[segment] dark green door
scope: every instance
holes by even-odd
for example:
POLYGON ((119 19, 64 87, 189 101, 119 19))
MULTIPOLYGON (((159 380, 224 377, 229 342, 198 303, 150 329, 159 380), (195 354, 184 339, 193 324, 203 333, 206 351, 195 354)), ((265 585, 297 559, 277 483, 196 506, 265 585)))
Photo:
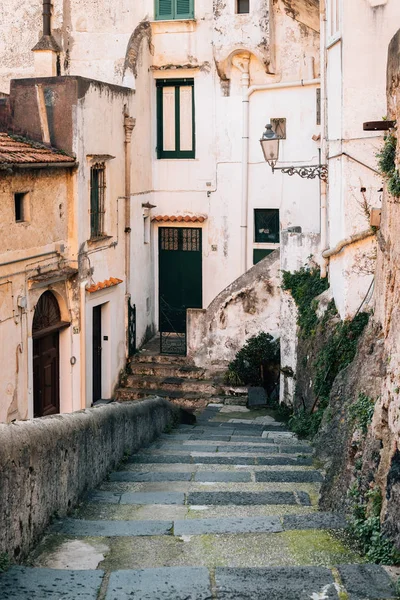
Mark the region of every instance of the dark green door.
POLYGON ((202 308, 202 232, 200 228, 179 228, 161 227, 159 231, 159 315, 160 333, 186 333, 186 308, 202 308))

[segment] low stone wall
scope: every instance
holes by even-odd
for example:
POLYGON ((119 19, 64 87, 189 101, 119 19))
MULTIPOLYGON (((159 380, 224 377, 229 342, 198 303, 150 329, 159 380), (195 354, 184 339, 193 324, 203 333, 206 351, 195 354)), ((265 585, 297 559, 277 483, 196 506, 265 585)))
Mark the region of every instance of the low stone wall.
POLYGON ((0 424, 0 554, 7 551, 11 559, 20 560, 25 556, 42 533, 55 513, 62 515, 72 508, 87 491, 97 486, 106 476, 109 470, 114 469, 126 453, 132 453, 149 443, 167 428, 178 421, 179 409, 163 399, 156 398, 143 401, 108 405, 73 413, 8 424, 0 424))
POLYGON ((244 344, 247 339, 264 331, 276 337, 280 336, 280 251, 277 249, 250 269, 221 292, 210 304, 207 309, 187 309, 187 349, 188 357, 193 360, 196 366, 207 368, 225 368, 244 344))

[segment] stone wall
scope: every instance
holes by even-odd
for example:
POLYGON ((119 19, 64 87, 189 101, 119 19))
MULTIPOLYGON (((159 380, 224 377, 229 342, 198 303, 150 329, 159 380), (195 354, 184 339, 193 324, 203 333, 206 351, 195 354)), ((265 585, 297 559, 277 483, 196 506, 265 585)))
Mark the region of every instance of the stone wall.
POLYGON ((27 421, 21 421, 6 425, 0 424, 0 554, 7 551, 10 558, 19 561, 25 556, 41 535, 55 513, 61 515, 72 509, 83 495, 102 481, 110 470, 115 468, 127 452, 131 453, 148 444, 157 436, 178 420, 178 409, 163 399, 156 398, 137 403, 112 404, 71 414, 59 415, 27 421))
POLYGON ((197 366, 210 368, 214 367, 226 367, 243 345, 247 339, 263 331, 269 333, 275 337, 279 337, 280 313, 280 250, 276 250, 269 255, 236 280, 218 295, 206 309, 188 309, 187 314, 187 340, 188 356, 194 359, 197 366))

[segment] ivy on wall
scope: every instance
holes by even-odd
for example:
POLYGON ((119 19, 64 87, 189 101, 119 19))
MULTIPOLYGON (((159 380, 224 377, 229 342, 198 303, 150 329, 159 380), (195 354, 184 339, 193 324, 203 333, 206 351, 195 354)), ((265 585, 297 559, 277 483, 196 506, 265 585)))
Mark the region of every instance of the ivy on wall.
POLYGON ((400 174, 396 166, 397 137, 392 131, 384 138, 384 144, 381 150, 377 155, 378 161, 378 166, 379 170, 385 178, 387 182, 387 188, 390 194, 396 198, 400 198, 400 174))

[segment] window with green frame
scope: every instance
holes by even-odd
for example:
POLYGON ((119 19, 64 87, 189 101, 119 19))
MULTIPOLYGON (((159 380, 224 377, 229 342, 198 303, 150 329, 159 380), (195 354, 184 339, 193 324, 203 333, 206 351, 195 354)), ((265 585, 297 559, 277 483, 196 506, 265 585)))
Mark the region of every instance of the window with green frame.
POLYGON ((194 99, 194 79, 163 79, 156 81, 157 99, 157 155, 158 159, 169 158, 178 158, 182 159, 195 158, 195 132, 194 99))
POLYGON ((194 0, 155 0, 155 16, 156 20, 169 20, 192 19, 194 18, 194 0))

